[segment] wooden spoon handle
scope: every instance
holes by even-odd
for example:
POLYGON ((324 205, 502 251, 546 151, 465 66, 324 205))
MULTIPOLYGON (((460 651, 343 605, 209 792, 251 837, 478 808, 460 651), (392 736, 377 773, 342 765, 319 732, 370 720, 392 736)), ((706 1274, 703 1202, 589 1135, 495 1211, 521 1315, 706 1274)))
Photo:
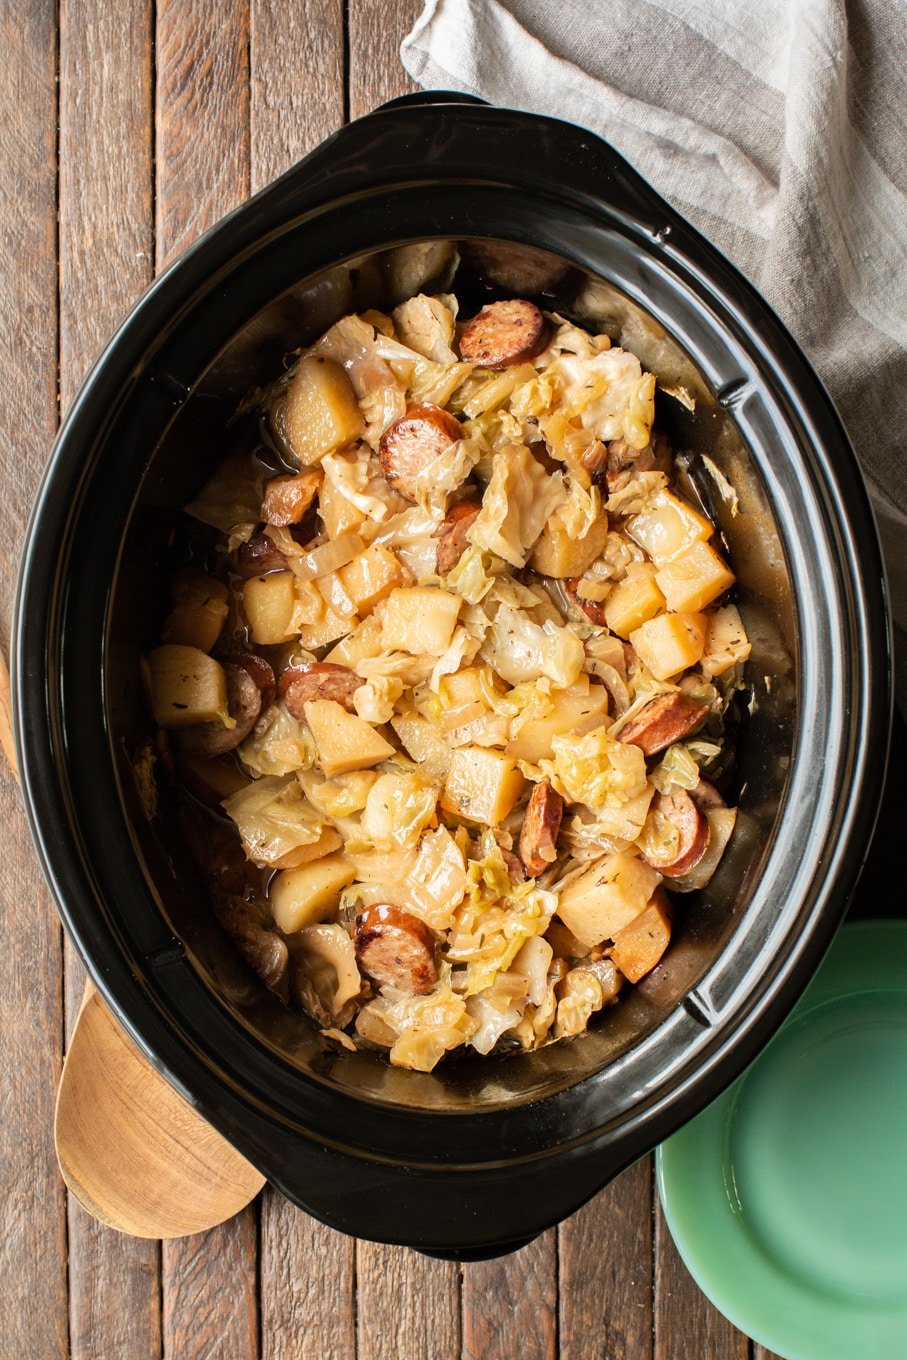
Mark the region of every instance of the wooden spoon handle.
MULTIPOLYGON (((203 1119, 149 1064, 115 1020, 89 981, 68 1051, 57 1095, 54 1132, 58 1161, 65 1184, 88 1212, 111 1227, 139 1237, 170 1238, 205 1231, 239 1212, 262 1188, 266 1179, 203 1119)), ((10 679, 6 659, 0 651, 0 745, 18 781, 19 776, 12 734, 10 679)))

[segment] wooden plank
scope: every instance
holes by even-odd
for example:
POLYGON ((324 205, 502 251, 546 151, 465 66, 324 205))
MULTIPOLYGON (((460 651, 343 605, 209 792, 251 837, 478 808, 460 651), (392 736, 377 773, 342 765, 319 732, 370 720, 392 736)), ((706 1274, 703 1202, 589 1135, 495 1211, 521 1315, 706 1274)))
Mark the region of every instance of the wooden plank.
POLYGON ((418 88, 410 79, 400 63, 399 54, 400 43, 422 10, 421 0, 349 0, 349 112, 352 119, 370 112, 382 103, 418 88))
POLYGON ((674 1245, 656 1196, 655 1218, 655 1360, 676 1360, 680 1357, 719 1357, 723 1360, 749 1360, 750 1342, 704 1296, 689 1274, 674 1245))
MULTIPOLYGON (((153 242, 151 143, 151 29, 149 7, 143 0, 62 0, 60 7, 60 163, 59 180, 60 398, 65 412, 92 361, 125 312, 151 279, 153 242)), ((71 1354, 74 1360, 100 1360, 128 1355, 133 1360, 157 1360, 161 1349, 159 1244, 125 1237, 96 1222, 70 1197, 68 1214, 71 1354)), ((84 991, 84 971, 68 943, 65 956, 66 1031, 70 1035, 84 991)))
POLYGON ((286 6, 276 6, 269 0, 252 0, 250 61, 251 107, 251 183, 253 193, 273 180, 343 124, 345 103, 344 72, 344 24, 342 0, 305 0, 286 6))
MULTIPOLYGON (((159 0, 157 7, 155 121, 156 209, 155 261, 159 269, 249 194, 249 9, 244 1, 218 6, 207 0, 159 0)), ((254 1206, 207 1234, 162 1244, 163 1352, 166 1360, 207 1360, 229 1355, 230 1360, 250 1360, 258 1355, 257 1243, 257 1210, 254 1206)))
POLYGON ((256 1210, 254 1204, 226 1223, 206 1233, 162 1243, 162 1261, 165 1286, 163 1316, 164 1360, 251 1360, 259 1357, 256 1258, 256 1210))
POLYGON ((612 1360, 651 1360, 653 1349, 653 1210, 652 1160, 645 1157, 559 1227, 560 1360, 586 1360, 600 1356, 612 1360))
POLYGON ((461 1353, 460 1298, 460 1269, 455 1263, 433 1259, 407 1249, 359 1240, 356 1253, 357 1277, 357 1360, 453 1360, 461 1353))
MULTIPOLYGON (((18 784, 5 762, 0 773, 0 817, 4 830, 0 893, 4 948, 0 952, 0 1069, 4 1074, 0 1106, 0 1311, 4 1356, 64 1357, 68 1350, 65 1195, 57 1173, 52 1136, 54 1093, 61 1065, 61 930, 39 871, 22 812, 18 784)), ((7 650, 24 526, 56 427, 57 268, 55 254, 56 188, 56 56, 55 7, 52 0, 8 0, 0 9, 0 222, 0 474, 4 492, 0 509, 0 647, 7 650)))
POLYGON ((268 1188, 261 1200, 261 1234, 260 1253, 262 1360, 356 1360, 355 1303, 355 1245, 353 1239, 332 1230, 295 1208, 277 1192, 268 1188))
POLYGON ((558 1354, 557 1317, 557 1229, 551 1229, 517 1253, 488 1261, 468 1264, 463 1267, 462 1310, 462 1360, 509 1360, 518 1355, 521 1360, 554 1360, 558 1354))
POLYGON ((157 266, 166 264, 208 227, 249 195, 249 9, 245 0, 219 6, 204 0, 159 0, 157 11, 157 87, 155 137, 157 180, 157 266))

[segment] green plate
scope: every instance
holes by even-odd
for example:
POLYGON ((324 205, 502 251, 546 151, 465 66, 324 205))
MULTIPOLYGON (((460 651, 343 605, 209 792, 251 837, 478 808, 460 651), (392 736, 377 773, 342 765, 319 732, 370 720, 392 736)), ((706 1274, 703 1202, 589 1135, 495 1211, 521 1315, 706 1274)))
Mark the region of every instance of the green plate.
POLYGON ((685 1263, 704 1293, 740 1329, 789 1360, 903 1360, 907 1355, 907 921, 878 921, 845 925, 799 1005, 769 1046, 728 1091, 663 1145, 657 1155, 659 1191, 670 1231, 685 1263))

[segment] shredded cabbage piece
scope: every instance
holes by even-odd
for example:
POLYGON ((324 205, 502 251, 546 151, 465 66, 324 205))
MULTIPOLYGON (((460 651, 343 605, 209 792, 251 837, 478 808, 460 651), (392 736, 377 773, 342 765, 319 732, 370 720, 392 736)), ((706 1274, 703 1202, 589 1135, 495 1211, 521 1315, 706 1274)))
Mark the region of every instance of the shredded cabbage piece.
POLYGON ((305 724, 291 715, 281 701, 271 705, 259 719, 250 735, 239 746, 237 753, 245 769, 255 776, 282 776, 297 770, 308 769, 314 764, 317 752, 309 730, 305 724))
POLYGON ((568 627, 559 627, 551 623, 537 624, 523 611, 502 603, 480 650, 481 657, 505 680, 514 685, 546 677, 560 688, 567 688, 576 681, 583 667, 584 655, 582 640, 568 627))
POLYGON ((223 802, 224 809, 235 823, 246 855, 254 863, 262 867, 272 866, 293 851, 318 842, 325 828, 325 820, 308 801, 298 780, 292 776, 276 777, 266 776, 255 780, 223 802))
POLYGON ((567 494, 559 473, 549 476, 525 445, 508 447, 494 457, 492 477, 483 497, 481 511, 468 532, 470 542, 517 567, 524 565, 531 550, 554 510, 566 500, 567 494))
POLYGON ((572 803, 583 803, 594 812, 610 808, 620 808, 644 792, 646 784, 645 756, 637 746, 618 742, 600 726, 583 736, 570 734, 552 737, 553 760, 540 760, 540 767, 558 791, 572 803))

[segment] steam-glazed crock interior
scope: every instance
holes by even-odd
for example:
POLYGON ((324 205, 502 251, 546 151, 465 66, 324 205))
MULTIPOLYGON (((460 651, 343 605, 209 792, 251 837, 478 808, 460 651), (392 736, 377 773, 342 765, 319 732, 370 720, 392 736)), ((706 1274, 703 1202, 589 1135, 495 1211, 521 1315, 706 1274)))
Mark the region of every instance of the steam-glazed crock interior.
POLYGON ((319 1081, 339 1085, 365 1098, 438 1110, 470 1110, 542 1097, 615 1062, 671 1012, 733 940, 776 827, 792 757, 796 696, 796 617, 787 567, 763 480, 733 421, 677 342, 658 323, 614 287, 550 255, 501 242, 477 255, 468 241, 433 242, 382 250, 309 278, 259 313, 233 340, 180 406, 145 475, 125 537, 111 611, 108 651, 108 716, 124 804, 143 866, 165 916, 208 986, 260 1040, 319 1081), (243 963, 215 920, 202 876, 178 836, 167 790, 162 786, 156 812, 150 817, 147 790, 135 777, 134 758, 149 738, 150 723, 138 681, 140 655, 156 644, 164 616, 182 505, 192 498, 241 432, 238 407, 282 372, 288 354, 314 339, 346 311, 390 307, 409 295, 434 288, 455 291, 466 315, 493 297, 526 296, 624 344, 658 377, 657 420, 680 452, 685 494, 701 500, 718 526, 738 579, 737 598, 753 648, 738 706, 737 760, 733 793, 740 809, 734 837, 708 890, 683 897, 676 937, 663 963, 583 1036, 521 1057, 453 1057, 429 1076, 391 1068, 380 1054, 337 1052, 302 1014, 282 1006, 243 963))

